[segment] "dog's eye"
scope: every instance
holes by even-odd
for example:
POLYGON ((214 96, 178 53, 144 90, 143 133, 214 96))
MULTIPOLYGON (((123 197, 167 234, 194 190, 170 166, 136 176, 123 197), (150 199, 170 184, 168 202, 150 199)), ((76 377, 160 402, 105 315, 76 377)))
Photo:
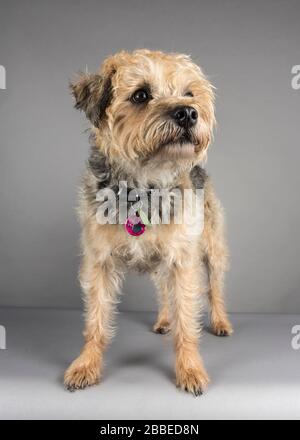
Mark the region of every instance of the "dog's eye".
POLYGON ((143 103, 149 100, 150 99, 150 95, 148 90, 144 89, 139 89, 135 91, 131 98, 131 100, 132 102, 137 104, 139 103, 143 103))
POLYGON ((193 97, 194 96, 192 92, 191 91, 187 91, 189 92, 186 92, 184 96, 189 97, 193 97))

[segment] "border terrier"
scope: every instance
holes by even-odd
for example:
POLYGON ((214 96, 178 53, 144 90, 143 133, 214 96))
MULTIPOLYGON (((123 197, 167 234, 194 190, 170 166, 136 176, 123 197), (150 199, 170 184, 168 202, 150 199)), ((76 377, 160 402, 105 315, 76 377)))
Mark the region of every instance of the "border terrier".
POLYGON ((212 137, 215 123, 214 108, 214 89, 200 68, 186 55, 139 49, 131 53, 123 51, 107 58, 97 74, 81 73, 70 85, 76 108, 84 112, 91 123, 91 150, 81 188, 79 211, 82 228, 82 262, 79 275, 85 303, 85 341, 82 351, 65 372, 64 381, 67 389, 73 390, 96 384, 102 376, 104 351, 114 332, 113 318, 122 280, 127 269, 148 272, 158 291, 159 313, 153 328, 155 332, 164 334, 170 331, 174 340, 176 385, 180 388, 196 395, 201 395, 209 381, 198 347, 200 324, 199 316, 202 294, 208 292, 212 332, 219 336, 230 335, 233 330, 225 309, 223 294, 223 283, 228 254, 224 231, 223 211, 203 166, 212 137), (130 227, 128 218, 125 225, 120 222, 115 224, 98 222, 97 212, 102 202, 97 195, 100 190, 111 190, 120 198, 120 181, 126 181, 129 189, 142 189, 150 193, 154 189, 177 190, 181 191, 203 189, 203 226, 199 220, 190 225, 187 221, 175 222, 172 215, 169 223, 159 222, 148 227, 136 211, 130 227))

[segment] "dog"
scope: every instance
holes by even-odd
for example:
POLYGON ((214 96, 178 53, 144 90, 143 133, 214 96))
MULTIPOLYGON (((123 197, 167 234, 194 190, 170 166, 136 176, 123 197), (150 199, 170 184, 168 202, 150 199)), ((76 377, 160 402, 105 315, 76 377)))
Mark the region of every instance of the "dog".
POLYGON ((229 336, 233 330, 225 309, 223 290, 224 273, 227 267, 228 250, 224 234, 223 210, 215 194, 211 181, 202 166, 206 159, 208 148, 212 140, 215 122, 214 107, 214 88, 199 67, 186 55, 139 49, 130 53, 122 51, 106 59, 97 74, 81 73, 70 85, 76 108, 84 112, 91 124, 91 151, 81 189, 79 210, 82 229, 81 243, 83 256, 79 276, 85 303, 85 342, 81 353, 65 372, 64 383, 68 390, 81 389, 99 382, 103 371, 103 353, 114 332, 113 317, 122 280, 127 269, 133 269, 149 273, 158 291, 159 313, 153 328, 155 332, 163 334, 171 331, 174 341, 176 386, 197 396, 202 393, 210 381, 198 349, 200 297, 207 289, 208 293, 212 331, 216 336, 229 336), (98 191, 110 189, 119 198, 119 181, 126 181, 129 188, 152 189, 203 190, 203 211, 204 225, 200 228, 200 220, 191 226, 184 222, 177 224, 171 219, 169 224, 158 223, 148 227, 141 221, 133 225, 139 233, 128 233, 123 224, 100 223, 97 219, 97 210, 102 203, 97 196, 98 191), (203 273, 207 273, 208 285, 206 289, 203 273))

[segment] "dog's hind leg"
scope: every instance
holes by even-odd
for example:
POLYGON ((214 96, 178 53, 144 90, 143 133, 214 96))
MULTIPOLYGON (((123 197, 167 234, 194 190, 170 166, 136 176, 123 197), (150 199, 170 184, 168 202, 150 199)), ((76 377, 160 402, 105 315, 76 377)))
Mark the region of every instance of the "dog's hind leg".
MULTIPOLYGON (((215 262, 213 254, 207 254, 207 264, 209 281, 209 285, 208 296, 210 307, 210 312, 212 331, 218 336, 228 336, 232 334, 233 330, 232 326, 228 318, 225 306, 223 290, 223 286, 224 270, 220 261, 217 263, 215 262)), ((218 258, 221 258, 219 254, 218 258)))
POLYGON ((205 224, 203 233, 204 245, 204 253, 203 258, 207 268, 209 284, 208 296, 210 308, 210 312, 212 331, 218 336, 228 336, 234 331, 226 313, 223 290, 224 280, 224 275, 227 268, 228 251, 225 239, 223 223, 223 216, 222 209, 211 188, 206 194, 205 207, 205 224))
POLYGON ((81 389, 94 384, 100 380, 103 362, 103 353, 110 339, 113 335, 112 317, 117 301, 117 294, 121 278, 113 263, 112 259, 107 260, 101 264, 97 262, 90 256, 84 256, 79 278, 85 295, 85 303, 86 307, 84 336, 85 340, 84 346, 81 353, 78 358, 74 360, 65 373, 64 382, 67 389, 71 390, 81 389))
POLYGON ((153 327, 153 332, 160 334, 167 334, 170 330, 170 314, 169 295, 170 293, 166 284, 156 277, 152 277, 157 289, 158 301, 159 310, 157 319, 153 327))

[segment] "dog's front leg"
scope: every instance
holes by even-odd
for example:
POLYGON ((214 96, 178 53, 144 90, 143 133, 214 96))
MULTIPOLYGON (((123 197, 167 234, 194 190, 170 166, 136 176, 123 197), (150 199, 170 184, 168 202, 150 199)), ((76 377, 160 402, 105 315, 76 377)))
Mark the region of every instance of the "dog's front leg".
POLYGON ((121 275, 114 265, 113 259, 109 258, 101 264, 95 261, 93 257, 89 256, 84 256, 79 278, 85 295, 86 314, 84 319, 86 320, 84 333, 85 343, 81 353, 78 358, 74 360, 65 373, 64 380, 65 386, 70 390, 81 389, 99 382, 101 376, 103 360, 103 352, 113 334, 112 317, 117 300, 117 294, 120 282, 121 275))
POLYGON ((199 327, 199 301, 200 279, 200 269, 197 257, 193 258, 190 255, 190 258, 175 264, 170 277, 172 288, 171 302, 173 311, 172 328, 174 336, 176 359, 176 364, 175 368, 176 374, 176 382, 178 387, 192 393, 196 396, 202 394, 209 381, 208 375, 205 369, 198 349, 199 327))

